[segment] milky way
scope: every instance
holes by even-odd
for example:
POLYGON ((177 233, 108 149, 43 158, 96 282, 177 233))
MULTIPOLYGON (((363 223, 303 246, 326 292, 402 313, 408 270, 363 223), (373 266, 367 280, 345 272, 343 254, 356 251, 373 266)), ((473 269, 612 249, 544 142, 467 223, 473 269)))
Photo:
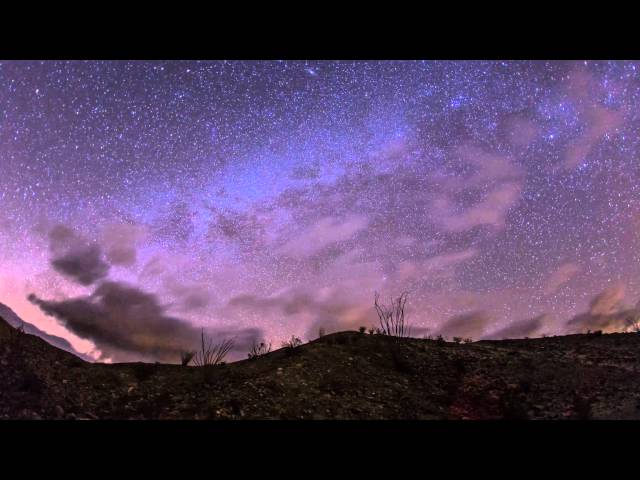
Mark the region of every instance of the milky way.
POLYGON ((535 335, 563 333, 570 318, 594 307, 594 297, 609 299, 612 311, 640 298, 640 142, 640 62, 455 62, 421 61, 385 62, 260 61, 256 62, 19 62, 0 62, 0 300, 43 330, 69 339, 75 347, 104 360, 123 360, 138 352, 175 352, 181 345, 156 342, 158 336, 175 336, 189 342, 202 326, 239 339, 263 338, 278 343, 288 337, 315 338, 320 327, 328 331, 375 325, 374 291, 386 298, 408 290, 407 313, 417 336, 457 331, 476 339, 506 332, 535 335), (142 320, 136 325, 136 308, 123 308, 120 294, 139 302, 142 320), (118 343, 109 330, 118 322, 118 343), (82 324, 93 314, 99 323, 82 324))

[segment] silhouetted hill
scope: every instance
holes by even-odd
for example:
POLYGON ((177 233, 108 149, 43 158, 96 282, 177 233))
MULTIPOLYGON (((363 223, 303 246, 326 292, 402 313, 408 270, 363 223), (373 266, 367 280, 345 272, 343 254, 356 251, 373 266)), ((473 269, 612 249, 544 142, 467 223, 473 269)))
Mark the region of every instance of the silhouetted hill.
POLYGON ((123 364, 103 364, 89 363, 54 347, 33 335, 21 334, 5 322, 0 322, 0 418, 261 419, 557 419, 584 418, 640 419, 640 383, 636 380, 640 359, 640 334, 580 335, 517 340, 487 341, 465 344, 418 339, 396 339, 384 336, 345 332, 328 335, 292 350, 279 349, 257 359, 210 367, 184 367, 177 365, 133 363, 123 364))
POLYGON ((0 318, 4 319, 8 324, 15 328, 23 328, 25 333, 37 336, 43 339, 53 346, 74 354, 86 360, 91 360, 87 356, 77 352, 67 340, 61 337, 49 334, 43 331, 34 325, 21 319, 11 308, 4 304, 0 303, 0 318))

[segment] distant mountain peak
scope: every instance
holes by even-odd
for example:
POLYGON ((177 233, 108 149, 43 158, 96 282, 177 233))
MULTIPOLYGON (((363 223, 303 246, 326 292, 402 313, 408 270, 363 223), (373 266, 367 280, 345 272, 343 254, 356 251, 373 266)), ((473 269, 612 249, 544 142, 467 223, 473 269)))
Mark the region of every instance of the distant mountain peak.
POLYGON ((25 333, 37 336, 53 346, 66 351, 88 361, 94 361, 86 355, 82 354, 75 350, 68 340, 58 336, 49 334, 43 331, 36 326, 24 320, 15 313, 11 308, 0 302, 0 319, 2 319, 9 325, 14 328, 18 328, 22 327, 25 333))

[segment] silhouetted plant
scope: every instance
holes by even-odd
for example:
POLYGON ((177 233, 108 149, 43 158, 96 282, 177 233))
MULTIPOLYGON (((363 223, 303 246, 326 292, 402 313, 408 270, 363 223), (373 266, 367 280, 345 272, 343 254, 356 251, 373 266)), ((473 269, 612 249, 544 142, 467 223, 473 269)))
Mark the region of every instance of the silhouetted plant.
POLYGON ((302 343, 301 339, 292 335, 291 339, 282 343, 282 347, 284 348, 287 355, 291 355, 297 352, 299 346, 303 344, 302 343))
POLYGON ((636 333, 640 333, 640 314, 634 314, 627 318, 627 329, 631 331, 636 333))
POLYGON ((271 343, 267 344, 264 342, 259 342, 261 343, 254 342, 248 355, 248 359, 255 359, 270 352, 271 350, 271 343))
POLYGON ((372 335, 375 333, 375 329, 373 328, 369 328, 368 331, 369 334, 372 335))
POLYGON ((471 338, 466 338, 462 341, 466 344, 468 344, 473 343, 473 339, 471 338))
POLYGON ((195 351, 186 351, 180 353, 181 363, 182 366, 187 366, 191 362, 194 357, 196 353, 195 351))
POLYGON ((301 339, 292 335, 291 339, 286 341, 281 344, 285 348, 296 348, 302 344, 302 343, 301 339))
POLYGON ((359 326, 359 333, 364 334, 366 332, 366 328, 365 326, 361 326, 360 328, 359 326))
POLYGON ((374 301, 374 306, 378 315, 381 329, 383 334, 396 337, 408 337, 410 333, 410 328, 405 319, 405 304, 407 299, 408 293, 404 292, 397 298, 391 298, 389 305, 379 304, 379 295, 376 291, 374 301))
POLYGON ((323 337, 324 335, 325 337, 326 332, 324 328, 322 327, 320 327, 318 333, 319 338, 323 337))
POLYGON ((201 338, 201 350, 195 354, 193 361, 194 365, 199 366, 212 366, 220 364, 232 348, 234 343, 232 339, 228 340, 224 340, 219 343, 214 344, 212 339, 206 338, 202 329, 201 338))
POLYGON ((440 334, 439 334, 436 339, 437 344, 441 346, 445 344, 446 342, 445 338, 440 334))
POLYGON ((456 344, 458 344, 462 342, 462 337, 455 337, 454 335, 453 340, 456 344))

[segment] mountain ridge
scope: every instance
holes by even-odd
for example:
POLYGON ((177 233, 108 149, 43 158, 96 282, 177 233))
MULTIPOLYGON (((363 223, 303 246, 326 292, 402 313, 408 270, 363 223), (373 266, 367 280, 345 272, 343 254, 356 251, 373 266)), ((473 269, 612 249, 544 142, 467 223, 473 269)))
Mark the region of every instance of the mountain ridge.
POLYGON ((0 321, 0 418, 9 419, 410 419, 436 420, 455 419, 640 419, 640 383, 636 379, 640 364, 640 335, 633 333, 603 334, 584 334, 520 340, 483 340, 471 343, 458 343, 438 340, 392 337, 347 331, 327 335, 295 348, 282 348, 253 359, 209 367, 197 367, 168 364, 127 363, 105 364, 86 362, 72 354, 52 346, 40 338, 17 330, 4 321, 0 321))

